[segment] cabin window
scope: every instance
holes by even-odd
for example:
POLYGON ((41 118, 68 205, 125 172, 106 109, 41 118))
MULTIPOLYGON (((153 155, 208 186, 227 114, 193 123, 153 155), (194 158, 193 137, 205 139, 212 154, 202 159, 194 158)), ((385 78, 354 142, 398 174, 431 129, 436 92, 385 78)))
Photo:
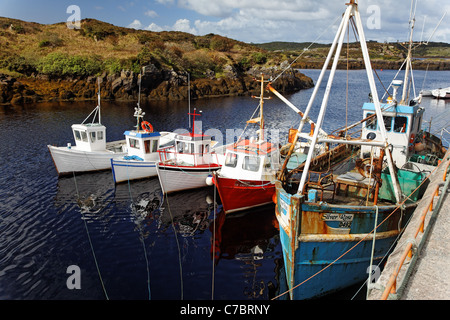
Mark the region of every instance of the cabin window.
POLYGON ((87 133, 85 131, 81 131, 81 135, 82 141, 87 142, 88 142, 88 140, 87 133))
POLYGON ((204 145, 202 144, 200 145, 199 146, 199 155, 202 156, 207 153, 209 153, 209 144, 204 145))
POLYGON ((385 128, 387 132, 390 131, 391 131, 392 127, 392 121, 393 117, 389 116, 383 116, 385 128))
POLYGON ((97 131, 97 139, 99 140, 103 140, 103 131, 97 131))
POLYGON ((253 171, 255 172, 259 170, 260 164, 260 159, 259 157, 249 156, 245 156, 244 159, 242 166, 242 167, 244 170, 253 171))
POLYGON ((177 142, 177 149, 178 153, 194 153, 194 145, 193 143, 189 143, 178 141, 177 142))
MULTIPOLYGON (((374 117, 372 118, 366 122, 366 128, 370 130, 376 130, 377 128, 377 119, 378 118, 374 117)), ((365 116, 368 117, 370 116, 374 114, 371 113, 370 115, 369 113, 365 116)))
POLYGON ((74 130, 75 138, 76 140, 81 141, 81 135, 80 131, 76 130, 74 130))
POLYGON ((135 139, 129 138, 130 147, 134 148, 139 149, 139 141, 135 139))
POLYGON ((225 161, 225 166, 234 168, 235 167, 236 167, 238 159, 238 155, 234 153, 227 153, 225 161))
POLYGON ((405 133, 407 129, 407 117, 403 116, 396 116, 394 122, 394 132, 396 132, 405 133))
POLYGON ((152 143, 152 147, 151 152, 153 153, 157 152, 158 148, 158 140, 153 140, 152 143))
POLYGON ((144 142, 144 146, 145 152, 146 154, 150 153, 150 142, 152 141, 148 140, 145 140, 144 142))
POLYGON ((90 136, 91 142, 95 142, 96 140, 96 132, 94 131, 95 132, 90 132, 90 136))

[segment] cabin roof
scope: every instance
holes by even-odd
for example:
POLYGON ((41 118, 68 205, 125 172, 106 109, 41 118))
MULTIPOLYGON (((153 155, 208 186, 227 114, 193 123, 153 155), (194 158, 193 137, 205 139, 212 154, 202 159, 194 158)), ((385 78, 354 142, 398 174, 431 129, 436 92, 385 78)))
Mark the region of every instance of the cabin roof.
MULTIPOLYGON (((393 106, 389 106, 389 104, 381 103, 380 102, 380 106, 384 113, 385 112, 390 112, 406 114, 414 114, 417 112, 418 106, 410 106, 397 104, 396 106, 392 105, 393 106)), ((375 107, 374 103, 370 103, 366 102, 365 104, 364 102, 362 109, 365 110, 371 111, 375 111, 375 107)))
POLYGON ((181 134, 177 134, 175 138, 175 139, 185 141, 196 141, 207 140, 211 140, 211 136, 202 134, 194 134, 188 133, 185 133, 181 134))
POLYGON ((270 153, 275 150, 276 150, 276 145, 273 144, 265 141, 261 143, 256 143, 246 139, 247 140, 242 140, 233 145, 229 147, 228 146, 228 150, 232 150, 236 152, 242 152, 250 154, 255 154, 262 155, 270 153))
POLYGON ((101 128, 104 129, 105 127, 105 126, 99 123, 88 123, 84 124, 74 124, 72 125, 72 129, 85 130, 93 129, 97 129, 101 128))
POLYGON ((129 136, 140 138, 145 138, 156 137, 160 136, 160 133, 158 132, 154 132, 150 133, 146 132, 130 131, 126 131, 125 130, 124 135, 129 136))

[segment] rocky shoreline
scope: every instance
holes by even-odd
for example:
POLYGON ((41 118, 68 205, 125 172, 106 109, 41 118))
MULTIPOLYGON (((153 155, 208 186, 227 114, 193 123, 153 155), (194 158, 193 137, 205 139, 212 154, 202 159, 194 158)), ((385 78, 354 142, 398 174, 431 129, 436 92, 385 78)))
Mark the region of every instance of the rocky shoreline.
MULTIPOLYGON (((138 90, 138 74, 131 71, 123 70, 118 74, 110 74, 104 73, 98 78, 94 76, 83 78, 52 79, 45 75, 40 74, 17 78, 0 73, 0 104, 15 104, 32 103, 46 101, 79 101, 96 99, 98 87, 97 79, 100 79, 101 98, 105 100, 131 101, 137 100, 138 90)), ((263 69, 251 69, 244 73, 240 73, 230 66, 224 70, 224 74, 217 78, 213 71, 207 73, 204 78, 188 80, 188 72, 162 69, 158 69, 153 65, 148 65, 142 75, 141 94, 141 99, 162 101, 167 100, 186 100, 188 96, 188 83, 190 83, 190 91, 191 99, 198 99, 210 97, 234 96, 258 93, 260 86, 254 79, 262 73, 268 76, 276 76, 281 72, 281 68, 263 69)), ((295 70, 288 70, 273 83, 273 87, 283 93, 291 93, 315 86, 312 79, 295 70)))

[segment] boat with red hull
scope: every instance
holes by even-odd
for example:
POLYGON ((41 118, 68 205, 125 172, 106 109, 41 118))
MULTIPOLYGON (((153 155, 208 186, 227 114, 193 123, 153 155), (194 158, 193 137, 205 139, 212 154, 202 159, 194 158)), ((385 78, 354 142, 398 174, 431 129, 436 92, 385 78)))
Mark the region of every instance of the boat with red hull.
POLYGON ((235 143, 226 149, 225 159, 221 169, 213 173, 213 177, 212 182, 216 185, 225 213, 231 213, 269 204, 272 204, 272 198, 275 193, 275 185, 276 173, 279 168, 280 162, 280 151, 279 146, 264 140, 264 126, 263 107, 264 99, 263 95, 264 91, 264 75, 259 81, 261 82, 261 92, 259 108, 260 112, 258 117, 249 120, 247 123, 259 123, 258 139, 247 139, 239 140, 235 143))

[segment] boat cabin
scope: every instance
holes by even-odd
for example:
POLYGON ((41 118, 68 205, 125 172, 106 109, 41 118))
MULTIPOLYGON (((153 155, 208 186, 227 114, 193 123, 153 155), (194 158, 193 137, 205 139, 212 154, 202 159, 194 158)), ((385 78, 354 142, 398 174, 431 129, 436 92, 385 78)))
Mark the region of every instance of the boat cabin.
MULTIPOLYGON (((416 105, 393 105, 381 103, 383 118, 389 144, 392 145, 392 157, 396 163, 397 167, 401 168, 406 163, 408 159, 414 151, 413 144, 415 137, 420 130, 422 124, 422 120, 424 109, 416 105)), ((381 132, 376 117, 372 120, 366 121, 362 130, 362 138, 375 141, 381 141, 381 132)), ((375 107, 373 103, 364 103, 363 108, 365 118, 375 113, 375 107)), ((370 157, 371 147, 366 145, 361 147, 361 154, 364 159, 370 157)), ((375 156, 379 156, 379 148, 376 148, 375 156)))
POLYGON ((221 169, 221 176, 231 178, 241 178, 247 180, 271 180, 272 173, 277 170, 280 164, 280 157, 279 148, 275 145, 269 142, 256 143, 248 140, 243 140, 227 148, 224 163, 221 169))
POLYGON ((213 163, 217 163, 217 160, 211 152, 212 147, 216 142, 211 140, 211 136, 200 134, 184 133, 186 134, 177 134, 175 137, 175 145, 171 147, 162 149, 160 152, 160 157, 161 161, 174 160, 177 164, 182 165, 194 166, 203 165, 207 165, 213 163))
POLYGON ((100 151, 106 149, 106 127, 99 123, 92 123, 88 124, 76 124, 72 125, 72 129, 77 149, 83 151, 100 151))
POLYGON ((133 158, 139 160, 153 160, 157 159, 157 153, 159 146, 161 136, 159 132, 142 132, 132 130, 134 131, 125 131, 124 134, 126 139, 126 143, 128 152, 128 157, 133 158))

